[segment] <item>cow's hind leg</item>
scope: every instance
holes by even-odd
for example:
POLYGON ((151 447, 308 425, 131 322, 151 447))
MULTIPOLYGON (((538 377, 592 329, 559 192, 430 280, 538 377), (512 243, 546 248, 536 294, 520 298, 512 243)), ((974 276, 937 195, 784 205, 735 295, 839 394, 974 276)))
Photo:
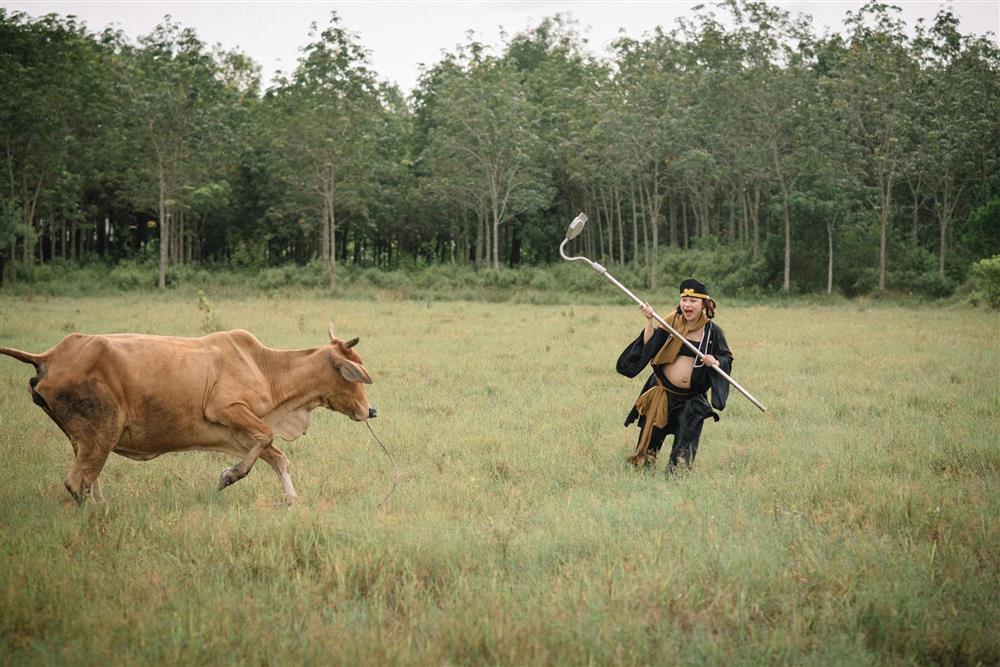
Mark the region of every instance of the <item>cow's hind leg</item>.
POLYGON ((270 465, 279 476, 284 492, 286 501, 288 505, 293 505, 296 501, 298 497, 290 476, 288 459, 282 450, 272 444, 261 452, 260 457, 270 465))
POLYGON ((92 492, 96 501, 101 502, 103 498, 97 479, 108 457, 121 435, 123 428, 123 421, 120 413, 115 407, 113 399, 106 387, 101 382, 86 382, 59 392, 55 398, 56 408, 53 412, 53 417, 70 439, 74 452, 74 462, 65 480, 65 487, 78 503, 82 503, 92 492))
POLYGON ((273 434, 269 426, 256 416, 247 406, 240 404, 235 404, 226 407, 216 414, 205 413, 211 420, 228 426, 235 437, 242 445, 250 447, 242 460, 234 466, 224 469, 220 478, 219 489, 221 490, 247 476, 258 458, 266 447, 270 447, 273 440, 273 434))
POLYGON ((103 498, 97 478, 103 468, 111 449, 97 439, 84 442, 76 442, 74 448, 76 452, 74 463, 65 480, 65 487, 78 503, 82 504, 92 492, 96 502, 102 502, 103 498))

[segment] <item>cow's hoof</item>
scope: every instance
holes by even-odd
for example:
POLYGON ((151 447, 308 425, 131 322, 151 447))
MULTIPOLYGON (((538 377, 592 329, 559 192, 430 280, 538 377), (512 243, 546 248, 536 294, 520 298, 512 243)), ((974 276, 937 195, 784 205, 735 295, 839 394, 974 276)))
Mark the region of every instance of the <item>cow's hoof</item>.
POLYGON ((237 469, 235 466, 224 469, 220 477, 218 489, 220 491, 242 478, 238 474, 237 469))
POLYGON ((86 499, 86 494, 81 491, 74 490, 69 481, 65 481, 64 485, 66 489, 70 494, 78 506, 82 506, 86 499))

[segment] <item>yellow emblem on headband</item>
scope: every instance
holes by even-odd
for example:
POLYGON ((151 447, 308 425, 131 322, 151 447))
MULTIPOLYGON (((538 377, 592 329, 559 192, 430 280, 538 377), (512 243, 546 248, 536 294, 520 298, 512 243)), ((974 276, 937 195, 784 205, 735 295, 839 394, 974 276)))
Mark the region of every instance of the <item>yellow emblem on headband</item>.
POLYGON ((691 297, 705 299, 709 299, 709 296, 705 294, 695 292, 692 288, 685 288, 681 294, 682 297, 691 297))

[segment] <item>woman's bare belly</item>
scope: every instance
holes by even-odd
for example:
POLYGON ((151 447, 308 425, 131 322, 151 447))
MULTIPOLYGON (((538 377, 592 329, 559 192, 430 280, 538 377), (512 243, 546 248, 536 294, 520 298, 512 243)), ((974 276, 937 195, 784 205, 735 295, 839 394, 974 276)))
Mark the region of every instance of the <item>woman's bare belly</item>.
POLYGON ((675 386, 688 389, 691 385, 691 379, 693 371, 695 359, 687 356, 678 356, 673 363, 663 365, 663 372, 668 381, 675 386))

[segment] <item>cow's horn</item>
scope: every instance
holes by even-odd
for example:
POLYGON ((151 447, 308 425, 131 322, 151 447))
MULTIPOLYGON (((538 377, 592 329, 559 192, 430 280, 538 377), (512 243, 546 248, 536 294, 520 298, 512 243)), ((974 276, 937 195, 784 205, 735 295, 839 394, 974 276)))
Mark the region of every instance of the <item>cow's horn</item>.
POLYGON ((343 349, 349 349, 353 347, 359 343, 359 336, 352 339, 343 343, 343 349))
POLYGON ((328 327, 328 331, 331 342, 335 341, 336 337, 334 331, 334 326, 332 322, 333 321, 330 321, 328 327))

